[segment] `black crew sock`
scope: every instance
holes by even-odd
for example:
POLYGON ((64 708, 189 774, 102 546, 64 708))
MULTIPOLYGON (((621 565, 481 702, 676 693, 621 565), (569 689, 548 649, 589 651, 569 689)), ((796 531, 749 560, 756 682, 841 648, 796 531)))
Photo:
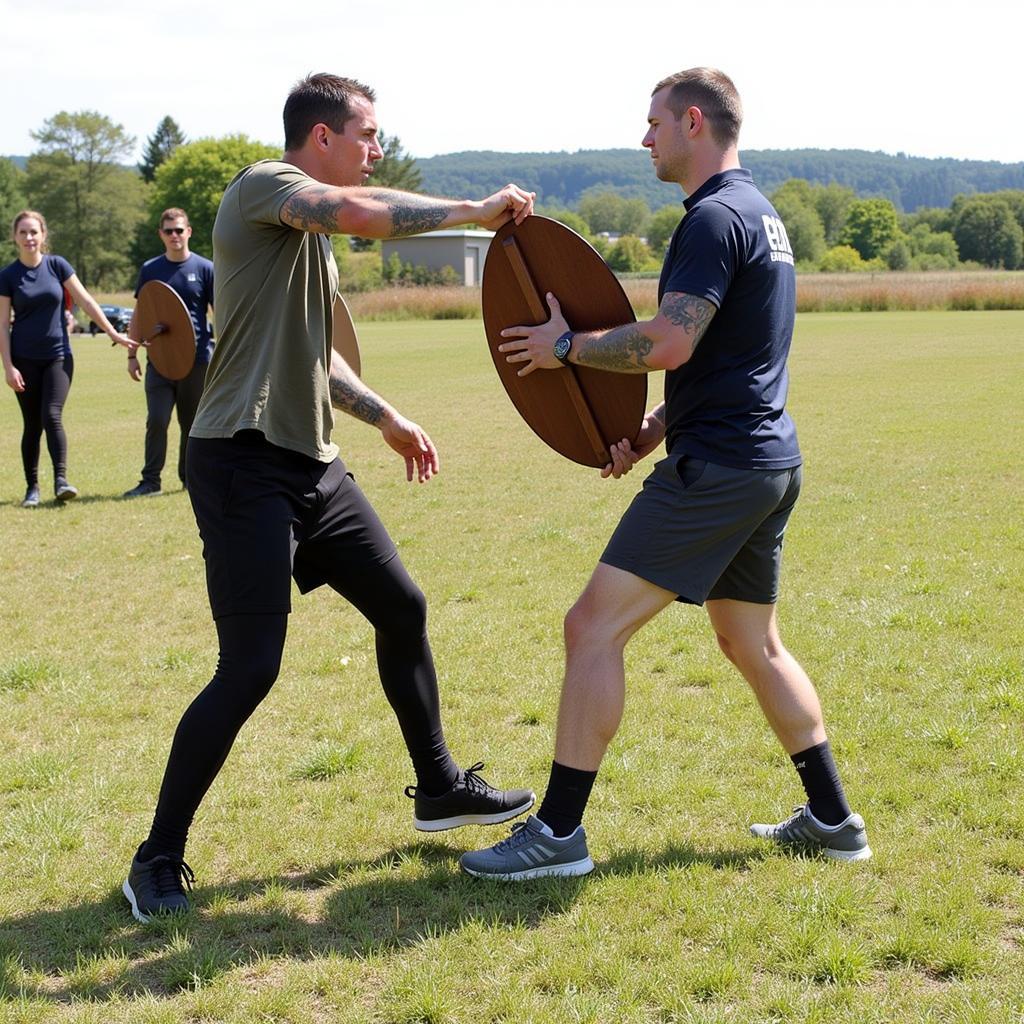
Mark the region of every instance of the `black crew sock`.
POLYGON ((800 777, 808 798, 808 807, 815 818, 827 825, 837 825, 850 815, 851 811, 843 790, 828 740, 791 756, 792 761, 800 777))
POLYGON ((551 829, 556 837, 567 837, 579 826, 596 777, 597 771, 585 771, 569 767, 553 761, 548 786, 540 808, 536 816, 551 829))

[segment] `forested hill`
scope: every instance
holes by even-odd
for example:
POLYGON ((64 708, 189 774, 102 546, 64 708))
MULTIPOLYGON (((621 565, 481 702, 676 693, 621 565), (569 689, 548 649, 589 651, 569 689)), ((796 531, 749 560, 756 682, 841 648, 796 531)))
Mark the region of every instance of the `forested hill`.
MULTIPOLYGON (((1024 188, 1024 164, 913 157, 858 150, 741 150, 742 165, 750 169, 762 191, 770 192, 792 177, 824 185, 834 182, 853 188, 860 197, 885 197, 906 213, 921 207, 948 207, 956 194, 1024 188)), ((652 210, 681 199, 680 188, 657 181, 646 150, 618 149, 555 153, 504 153, 489 151, 470 151, 417 159, 425 192, 456 196, 488 194, 512 180, 538 192, 538 200, 547 205, 575 207, 582 193, 591 188, 610 188, 625 196, 644 198, 652 210)))

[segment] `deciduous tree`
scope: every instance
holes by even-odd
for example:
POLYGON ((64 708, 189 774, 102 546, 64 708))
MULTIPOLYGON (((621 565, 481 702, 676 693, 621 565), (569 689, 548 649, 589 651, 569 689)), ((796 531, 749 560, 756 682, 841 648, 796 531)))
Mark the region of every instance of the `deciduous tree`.
POLYGON ((134 150, 135 140, 110 119, 94 111, 61 112, 45 122, 40 130, 32 133, 40 149, 29 158, 26 169, 26 190, 30 203, 47 216, 54 248, 71 261, 82 281, 91 286, 122 285, 128 269, 128 253, 134 231, 144 212, 144 189, 138 174, 119 165, 134 150))
POLYGON ((227 185, 243 167, 262 159, 280 157, 280 149, 251 140, 247 136, 238 134, 216 139, 202 139, 182 145, 157 169, 149 202, 150 220, 154 231, 160 212, 167 207, 176 206, 186 210, 193 229, 191 248, 204 255, 212 257, 212 230, 220 200, 227 185))
POLYGON ((24 188, 24 173, 9 158, 0 158, 0 265, 5 265, 16 258, 17 250, 11 238, 11 230, 13 219, 27 204, 24 188))
POLYGON ((870 260, 883 255, 888 247, 899 236, 899 223, 897 211, 890 200, 878 198, 854 200, 850 205, 841 238, 842 243, 854 247, 864 260, 870 260))

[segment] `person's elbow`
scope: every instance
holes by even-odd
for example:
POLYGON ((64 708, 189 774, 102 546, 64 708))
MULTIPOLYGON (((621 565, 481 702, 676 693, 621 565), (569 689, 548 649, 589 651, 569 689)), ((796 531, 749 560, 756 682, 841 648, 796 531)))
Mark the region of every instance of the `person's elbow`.
POLYGON ((668 371, 675 370, 688 362, 692 355, 694 346, 689 336, 683 331, 678 328, 674 328, 653 339, 654 343, 646 361, 652 369, 668 371))

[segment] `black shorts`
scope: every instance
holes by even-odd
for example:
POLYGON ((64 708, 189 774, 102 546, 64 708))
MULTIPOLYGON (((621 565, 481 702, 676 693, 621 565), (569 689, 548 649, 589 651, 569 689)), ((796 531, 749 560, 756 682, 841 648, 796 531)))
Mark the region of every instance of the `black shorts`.
POLYGON ((801 482, 801 467, 778 470, 754 470, 734 469, 677 454, 659 461, 624 515, 600 559, 604 563, 629 572, 678 595, 680 601, 697 604, 718 598, 769 604, 777 602, 783 536, 789 516, 798 496, 801 482))
POLYGON ((303 594, 347 574, 372 570, 396 557, 397 551, 383 524, 339 458, 328 464, 271 444, 257 431, 243 431, 229 439, 190 438, 187 448, 187 473, 190 497, 203 545, 208 589, 213 618, 234 614, 277 614, 291 611, 291 577, 303 594))

